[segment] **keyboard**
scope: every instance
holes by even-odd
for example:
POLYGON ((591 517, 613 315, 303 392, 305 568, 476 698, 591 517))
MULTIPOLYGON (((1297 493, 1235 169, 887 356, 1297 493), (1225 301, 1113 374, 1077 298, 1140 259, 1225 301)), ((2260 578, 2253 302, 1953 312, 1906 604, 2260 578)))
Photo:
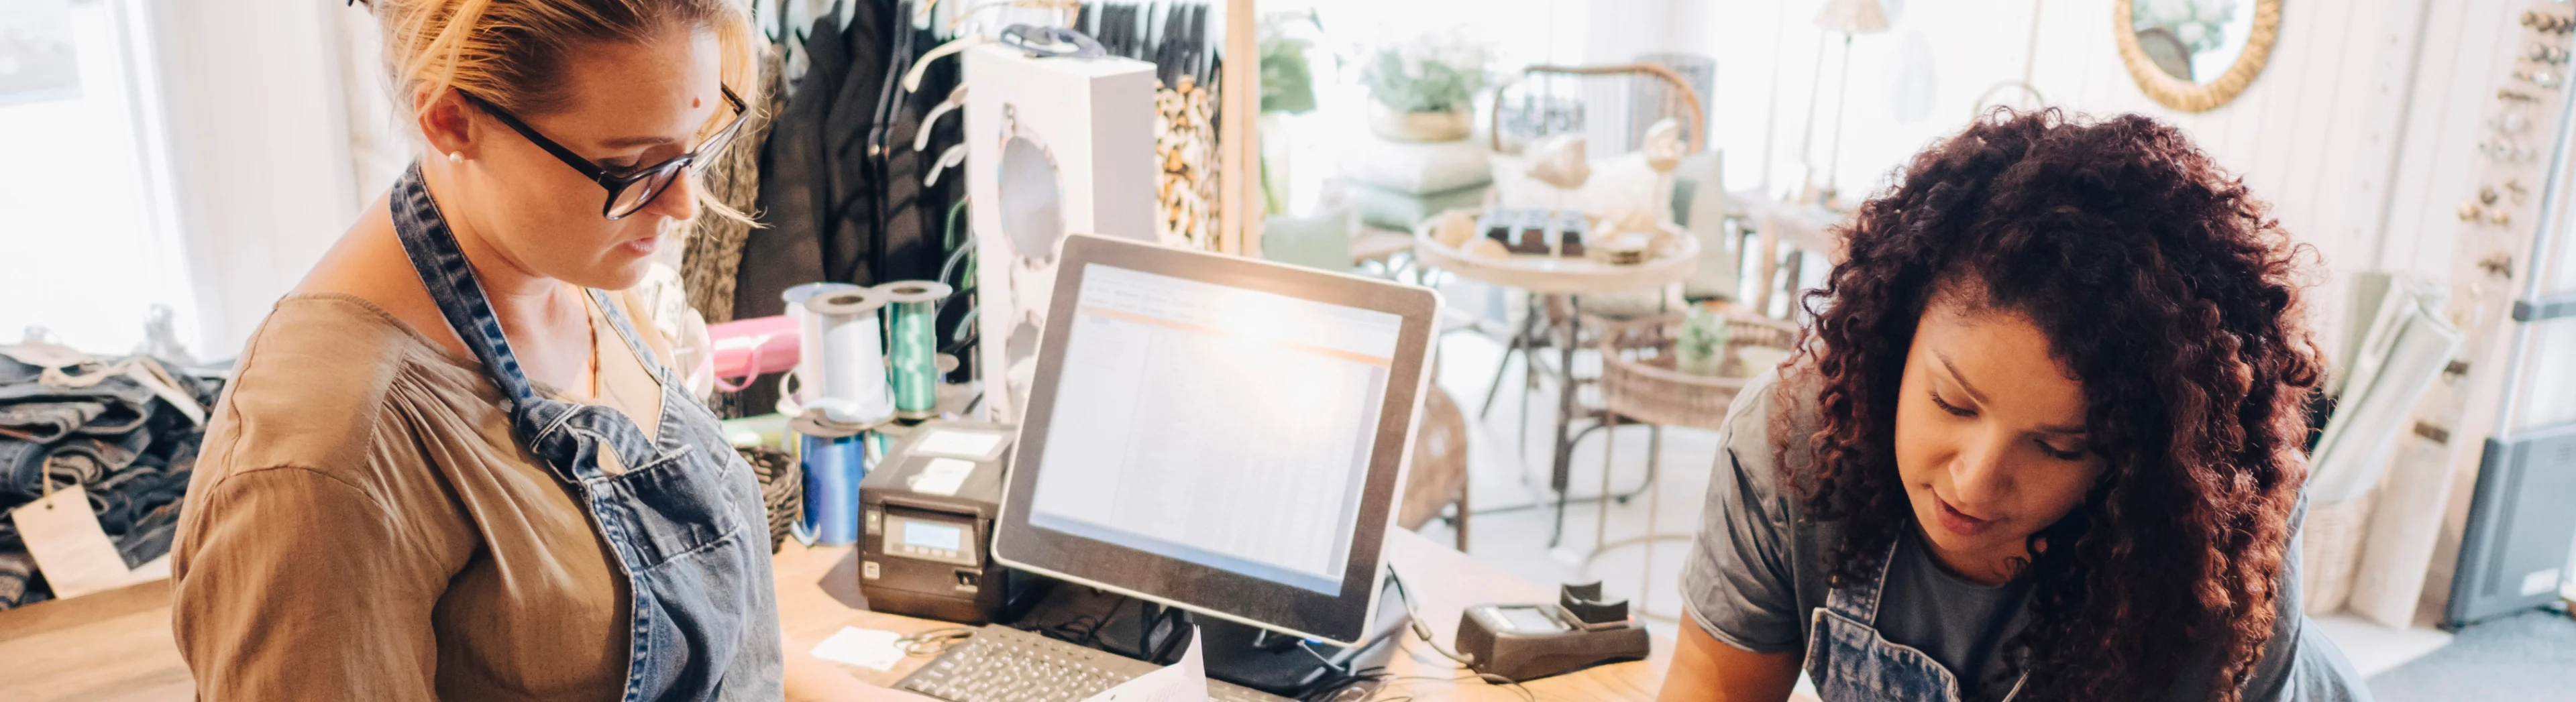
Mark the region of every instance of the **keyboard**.
MULTIPOLYGON (((898 682, 896 688, 954 702, 1079 702, 1133 678, 1162 668, 1152 664, 1001 625, 986 625, 964 640, 952 645, 936 659, 898 682)), ((1286 698, 1218 681, 1209 681, 1209 698, 1218 702, 1294 702, 1286 698)))

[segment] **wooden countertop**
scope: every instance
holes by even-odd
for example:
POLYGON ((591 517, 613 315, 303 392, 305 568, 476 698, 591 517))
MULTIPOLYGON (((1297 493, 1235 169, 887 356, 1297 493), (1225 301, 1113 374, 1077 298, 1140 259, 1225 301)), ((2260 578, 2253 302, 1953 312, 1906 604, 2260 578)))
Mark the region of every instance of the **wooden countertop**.
MULTIPOLYGON (((191 700, 191 679, 171 639, 167 581, 158 581, 66 601, 54 601, 0 613, 0 700, 191 700)), ((1386 552, 1413 591, 1419 612, 1439 640, 1451 641, 1461 610, 1477 603, 1554 601, 1553 587, 1524 580, 1413 533, 1399 531, 1389 535, 1386 552)), ((810 645, 848 626, 911 633, 952 624, 854 609, 841 598, 856 599, 854 567, 849 547, 806 547, 790 542, 775 560, 779 605, 785 630, 810 645)), ((1669 662, 1673 641, 1658 637, 1650 660, 1608 665, 1527 683, 1528 690, 1543 699, 1652 700, 1669 662)), ((1454 681, 1465 673, 1416 639, 1407 638, 1388 667, 1400 680, 1385 687, 1380 697, 1411 695, 1414 700, 1521 701, 1520 693, 1472 680, 1454 681)), ((886 672, 847 667, 860 680, 887 686, 931 659, 915 656, 886 672)))

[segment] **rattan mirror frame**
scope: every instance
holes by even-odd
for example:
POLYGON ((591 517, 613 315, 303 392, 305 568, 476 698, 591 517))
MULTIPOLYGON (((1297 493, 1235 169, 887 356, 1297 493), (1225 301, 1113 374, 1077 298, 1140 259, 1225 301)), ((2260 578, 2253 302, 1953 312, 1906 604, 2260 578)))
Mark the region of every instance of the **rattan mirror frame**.
POLYGON ((2277 40, 2281 14, 2281 0, 2255 0, 2253 21, 2244 50, 2226 72, 2206 83, 2190 83, 2166 74, 2149 59, 2137 38, 2132 21, 2132 0, 2116 0, 2113 16, 2120 57, 2131 77, 2145 94, 2166 107, 2189 112, 2205 112, 2225 105, 2241 94, 2262 71, 2277 40))

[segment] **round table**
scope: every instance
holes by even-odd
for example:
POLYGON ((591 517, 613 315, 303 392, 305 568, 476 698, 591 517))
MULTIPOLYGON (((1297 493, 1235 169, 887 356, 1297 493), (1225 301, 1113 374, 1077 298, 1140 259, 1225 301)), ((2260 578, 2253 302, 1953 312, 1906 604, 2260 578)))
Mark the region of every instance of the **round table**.
MULTIPOLYGON (((1548 546, 1554 548, 1561 540, 1573 449, 1577 435, 1571 429, 1576 411, 1579 384, 1585 381, 1573 377, 1574 355, 1581 338, 1581 295, 1664 289, 1688 279, 1697 269, 1700 246, 1697 238, 1669 223, 1658 223, 1672 243, 1652 258, 1633 264, 1615 264, 1584 258, 1560 258, 1540 255, 1480 256, 1442 243, 1431 235, 1436 222, 1454 215, 1442 212, 1416 227, 1413 251, 1420 262, 1478 282, 1526 290, 1531 294, 1562 300, 1568 311, 1549 326, 1558 351, 1557 366, 1545 372, 1557 379, 1558 397, 1549 486, 1555 497, 1555 523, 1548 546)), ((1534 302, 1510 348, 1527 354, 1538 334, 1539 306, 1534 302)), ((1499 387, 1502 369, 1498 367, 1494 386, 1499 387)), ((1489 411, 1492 397, 1490 391, 1484 407, 1489 411)))

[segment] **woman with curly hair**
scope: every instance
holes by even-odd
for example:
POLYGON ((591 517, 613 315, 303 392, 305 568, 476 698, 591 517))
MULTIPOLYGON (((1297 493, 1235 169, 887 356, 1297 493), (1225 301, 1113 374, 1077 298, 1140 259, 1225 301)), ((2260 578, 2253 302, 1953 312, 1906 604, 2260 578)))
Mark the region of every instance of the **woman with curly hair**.
POLYGON ((1914 158, 1893 188, 1864 203, 1840 232, 1847 257, 1803 303, 1813 319, 1797 356, 1741 394, 1729 416, 1700 534, 1683 579, 1689 615, 1662 700, 1784 700, 1803 666, 1824 699, 2203 700, 2364 700, 2368 692, 2337 649, 2304 625, 2297 594, 2295 527, 2302 511, 2304 404, 2321 375, 2321 359, 2303 320, 2297 246, 2250 193, 2177 130, 2134 114, 2091 123, 2045 112, 1985 118, 1914 158))

